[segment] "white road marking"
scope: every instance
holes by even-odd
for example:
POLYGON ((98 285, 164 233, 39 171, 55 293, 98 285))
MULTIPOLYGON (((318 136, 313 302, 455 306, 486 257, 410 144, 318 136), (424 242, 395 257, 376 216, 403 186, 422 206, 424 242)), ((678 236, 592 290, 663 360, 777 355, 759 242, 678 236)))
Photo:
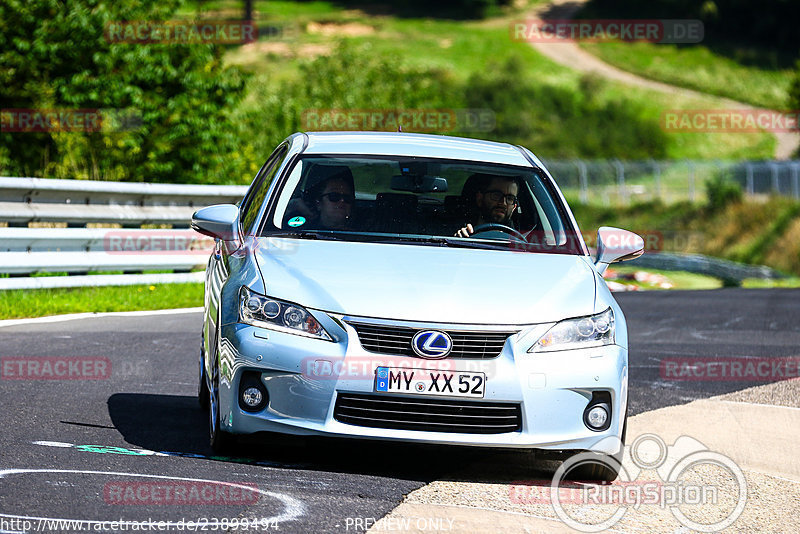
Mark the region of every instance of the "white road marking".
MULTIPOLYGON (((12 475, 32 473, 58 473, 81 474, 132 477, 195 482, 200 482, 230 486, 244 490, 253 491, 253 487, 234 483, 203 479, 134 473, 81 470, 41 469, 6 469, 0 471, 0 479, 12 475)), ((272 524, 296 520, 305 514, 305 505, 299 500, 285 494, 263 490, 255 488, 257 492, 264 496, 273 498, 284 504, 284 511, 276 516, 260 519, 266 524, 272 524)), ((0 513, 0 517, 34 521, 67 521, 89 525, 109 523, 108 521, 71 519, 15 515, 0 513)), ((146 521, 120 521, 119 525, 166 525, 167 528, 177 526, 178 522, 146 521)))
POLYGON ((69 448, 74 446, 70 443, 61 442, 49 441, 33 441, 32 444, 39 445, 54 447, 69 448))
POLYGON ((146 310, 122 312, 108 312, 96 313, 92 312, 60 315, 32 318, 4 320, 0 320, 0 328, 5 327, 26 324, 47 323, 83 319, 89 318, 138 316, 159 315, 179 314, 188 313, 199 313, 203 311, 203 307, 194 307, 192 308, 166 309, 158 310, 146 310))

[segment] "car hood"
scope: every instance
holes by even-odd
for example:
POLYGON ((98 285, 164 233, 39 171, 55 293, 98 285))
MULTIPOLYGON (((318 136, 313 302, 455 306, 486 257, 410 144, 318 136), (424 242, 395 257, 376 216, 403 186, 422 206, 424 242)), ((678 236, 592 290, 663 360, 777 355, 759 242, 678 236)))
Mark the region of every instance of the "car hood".
POLYGON ((255 251, 267 294, 273 297, 297 303, 309 308, 346 315, 426 322, 511 325, 549 322, 593 313, 595 294, 595 273, 582 256, 471 249, 420 245, 329 241, 272 237, 258 239, 255 251))

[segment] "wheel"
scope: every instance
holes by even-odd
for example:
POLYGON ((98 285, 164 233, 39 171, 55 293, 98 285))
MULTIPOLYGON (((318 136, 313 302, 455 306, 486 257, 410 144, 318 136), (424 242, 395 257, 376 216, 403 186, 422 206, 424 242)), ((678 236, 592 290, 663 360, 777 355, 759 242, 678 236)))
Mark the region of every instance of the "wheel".
POLYGON ((230 451, 234 443, 234 439, 232 435, 226 432, 221 429, 220 420, 219 381, 219 371, 217 363, 214 361, 211 383, 212 387, 209 393, 210 400, 209 419, 209 432, 210 444, 215 453, 221 454, 230 451))
POLYGON ((520 240, 523 242, 527 242, 525 236, 515 229, 506 225, 498 223, 487 223, 475 227, 472 236, 474 236, 479 233, 493 231, 500 231, 508 234, 515 238, 520 240))
POLYGON ((209 408, 210 397, 207 379, 205 369, 205 344, 204 331, 201 335, 201 346, 199 358, 198 402, 203 410, 208 410, 209 408))

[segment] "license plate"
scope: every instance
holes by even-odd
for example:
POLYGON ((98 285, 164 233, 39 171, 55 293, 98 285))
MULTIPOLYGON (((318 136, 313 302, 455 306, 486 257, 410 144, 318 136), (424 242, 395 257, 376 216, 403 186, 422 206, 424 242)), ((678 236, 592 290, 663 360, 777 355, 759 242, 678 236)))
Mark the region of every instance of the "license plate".
POLYGON ((478 372, 445 371, 439 370, 405 368, 378 367, 376 371, 375 388, 377 392, 466 397, 483 398, 485 392, 486 378, 484 373, 478 372))

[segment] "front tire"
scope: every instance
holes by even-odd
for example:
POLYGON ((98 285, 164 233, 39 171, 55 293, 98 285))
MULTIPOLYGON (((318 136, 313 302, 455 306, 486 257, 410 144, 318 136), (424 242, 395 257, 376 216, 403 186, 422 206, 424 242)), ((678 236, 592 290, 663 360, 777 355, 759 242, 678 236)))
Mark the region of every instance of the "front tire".
POLYGON ((621 435, 620 449, 615 453, 610 455, 599 453, 593 453, 595 460, 584 460, 566 473, 564 478, 570 480, 591 481, 595 481, 603 483, 610 483, 617 479, 622 465, 627 429, 627 401, 626 404, 626 412, 624 417, 623 428, 621 435))
POLYGON ((233 436, 229 433, 222 430, 220 424, 221 416, 220 412, 219 389, 219 370, 216 361, 213 366, 213 373, 211 382, 212 388, 209 393, 210 400, 209 419, 209 431, 210 445, 214 452, 218 454, 222 454, 228 452, 233 448, 234 440, 233 436))
POLYGON ((198 402, 203 410, 208 410, 210 403, 210 394, 205 368, 205 342, 204 331, 201 335, 201 346, 199 358, 199 372, 198 395, 198 402))

